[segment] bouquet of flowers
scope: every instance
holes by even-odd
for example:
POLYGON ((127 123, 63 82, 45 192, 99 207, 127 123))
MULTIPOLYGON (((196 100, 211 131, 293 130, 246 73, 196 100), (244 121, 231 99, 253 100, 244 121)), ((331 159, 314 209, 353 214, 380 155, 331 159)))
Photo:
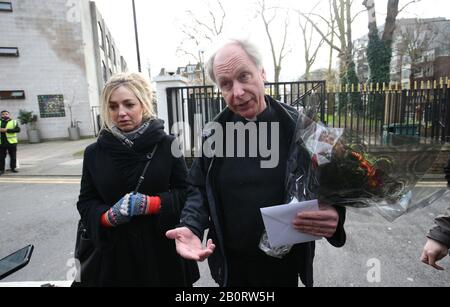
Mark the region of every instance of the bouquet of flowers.
MULTIPOLYGON (((353 133, 340 128, 331 128, 318 121, 313 120, 314 116, 308 116, 301 112, 297 125, 295 140, 297 146, 292 159, 296 161, 295 169, 290 170, 287 191, 287 202, 295 202, 314 199, 318 199, 320 203, 356 208, 369 208, 376 211, 388 221, 392 222, 400 216, 415 209, 430 205, 445 194, 445 189, 430 192, 430 189, 416 190, 415 186, 436 160, 441 148, 441 143, 432 143, 422 144, 412 137, 404 136, 400 145, 387 144, 369 147, 364 141, 353 133)), ((266 233, 264 233, 260 243, 260 248, 269 255, 280 258, 289 252, 292 246, 286 246, 275 248, 270 247, 266 233)))

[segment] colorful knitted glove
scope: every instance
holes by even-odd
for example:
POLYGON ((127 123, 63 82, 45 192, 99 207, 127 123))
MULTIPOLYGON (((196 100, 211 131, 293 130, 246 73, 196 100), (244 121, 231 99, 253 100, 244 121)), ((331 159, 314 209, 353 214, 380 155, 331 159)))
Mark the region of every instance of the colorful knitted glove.
POLYGON ((115 227, 130 221, 132 217, 136 216, 156 214, 160 212, 161 201, 159 197, 152 197, 148 196, 138 193, 134 194, 127 194, 105 213, 102 217, 102 225, 106 227, 115 227))

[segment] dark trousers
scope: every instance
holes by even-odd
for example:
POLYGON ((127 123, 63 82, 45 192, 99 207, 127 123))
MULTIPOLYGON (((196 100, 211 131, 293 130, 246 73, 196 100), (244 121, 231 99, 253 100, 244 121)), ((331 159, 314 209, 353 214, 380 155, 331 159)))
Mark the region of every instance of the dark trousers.
POLYGON ((7 147, 0 147, 0 171, 3 172, 5 171, 5 163, 6 155, 8 154, 10 158, 10 168, 14 170, 17 166, 17 146, 9 146, 7 147))
POLYGON ((280 259, 268 256, 261 252, 255 255, 242 255, 230 253, 228 258, 229 262, 229 270, 228 287, 298 287, 298 275, 295 263, 295 258, 288 254, 284 259, 280 259))

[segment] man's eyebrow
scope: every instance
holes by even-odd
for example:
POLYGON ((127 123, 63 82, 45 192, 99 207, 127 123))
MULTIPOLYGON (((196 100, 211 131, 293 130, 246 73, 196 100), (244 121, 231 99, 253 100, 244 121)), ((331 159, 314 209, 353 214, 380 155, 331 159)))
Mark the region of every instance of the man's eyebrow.
MULTIPOLYGON (((237 68, 233 74, 233 76, 238 76, 242 74, 243 73, 250 73, 250 69, 247 65, 237 68)), ((220 76, 216 79, 219 81, 227 80, 231 78, 227 76, 220 76)))

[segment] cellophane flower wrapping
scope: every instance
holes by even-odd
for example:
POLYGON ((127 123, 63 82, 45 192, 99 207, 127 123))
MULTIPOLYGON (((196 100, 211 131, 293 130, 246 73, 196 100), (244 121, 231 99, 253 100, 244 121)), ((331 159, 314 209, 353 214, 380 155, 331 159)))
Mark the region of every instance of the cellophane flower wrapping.
MULTIPOLYGON (((354 132, 340 128, 331 128, 316 120, 316 114, 310 111, 300 113, 295 134, 295 149, 290 159, 295 162, 293 168, 288 170, 289 174, 287 185, 287 203, 313 199, 318 199, 319 203, 350 208, 358 208, 355 212, 367 213, 373 210, 391 223, 399 217, 418 208, 429 206, 438 200, 450 199, 450 195, 446 188, 439 189, 419 188, 417 184, 429 170, 436 160, 442 146, 441 142, 429 140, 422 140, 418 137, 413 136, 391 135, 388 141, 381 139, 379 144, 368 146, 368 140, 359 132, 354 132)), ((260 240, 260 248, 267 254, 274 257, 281 258, 291 250, 292 246, 285 246, 277 248, 271 248, 265 232, 260 240)))

